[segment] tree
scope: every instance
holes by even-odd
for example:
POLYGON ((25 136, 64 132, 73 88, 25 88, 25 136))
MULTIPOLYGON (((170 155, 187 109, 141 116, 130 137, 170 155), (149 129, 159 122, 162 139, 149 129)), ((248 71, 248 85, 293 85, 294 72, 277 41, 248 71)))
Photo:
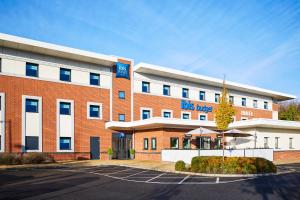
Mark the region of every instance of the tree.
POLYGON ((288 102, 288 103, 280 105, 279 114, 279 119, 283 120, 296 121, 300 121, 300 104, 296 102, 288 102))
POLYGON ((232 121, 232 119, 235 114, 235 110, 233 107, 231 102, 229 102, 228 97, 228 91, 226 87, 225 80, 223 82, 223 88, 221 96, 221 98, 219 101, 219 106, 215 113, 216 123, 218 130, 224 131, 227 130, 229 125, 232 121))

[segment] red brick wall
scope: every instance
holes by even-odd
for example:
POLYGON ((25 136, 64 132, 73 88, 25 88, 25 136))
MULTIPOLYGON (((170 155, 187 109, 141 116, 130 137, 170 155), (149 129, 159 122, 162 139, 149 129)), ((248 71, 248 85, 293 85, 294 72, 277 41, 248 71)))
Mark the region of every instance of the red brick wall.
POLYGON ((300 158, 300 150, 291 150, 287 151, 274 151, 274 156, 273 154, 274 158, 273 156, 274 161, 278 161, 285 160, 283 161, 294 160, 299 160, 300 158))
MULTIPOLYGON (((64 83, 58 83, 31 79, 6 76, 0 75, 0 92, 4 92, 6 95, 6 120, 11 120, 11 125, 6 125, 6 141, 5 150, 8 152, 21 152, 21 144, 22 130, 21 126, 22 120, 22 95, 38 96, 42 97, 43 111, 43 152, 56 152, 56 99, 69 99, 74 100, 75 128, 75 152, 90 152, 90 136, 96 136, 100 137, 100 152, 107 151, 107 148, 111 146, 111 131, 105 129, 105 122, 109 120, 109 115, 110 103, 109 99, 110 93, 108 89, 101 89, 92 87, 82 86, 64 83), (103 120, 87 120, 87 101, 102 103, 103 109, 103 120)), ((106 157, 106 153, 102 153, 101 158, 106 157)))
MULTIPOLYGON (((113 101, 112 110, 113 108, 112 119, 114 121, 119 121, 119 114, 125 114, 125 121, 131 121, 131 87, 132 79, 131 74, 132 70, 132 66, 130 66, 130 79, 120 78, 116 78, 116 71, 114 66, 113 71, 113 78, 112 86, 113 90, 112 91, 113 101), (121 91, 125 91, 125 99, 119 99, 118 92, 121 91)), ((131 62, 122 59, 118 59, 118 62, 120 62, 131 65, 131 62)))
MULTIPOLYGON (((154 109, 152 110, 153 114, 153 117, 161 117, 161 110, 164 109, 168 109, 173 110, 173 117, 176 118, 181 118, 181 111, 187 111, 192 113, 191 118, 192 119, 198 119, 198 114, 201 112, 194 110, 195 111, 182 110, 181 107, 181 99, 177 99, 173 98, 146 94, 135 93, 134 96, 134 119, 136 120, 140 120, 140 107, 148 107, 154 109)), ((262 110, 249 108, 235 107, 236 111, 236 120, 241 120, 241 111, 243 110, 250 111, 253 113, 253 117, 248 117, 248 119, 255 118, 267 118, 271 119, 272 117, 272 111, 266 110, 262 110)), ((209 103, 197 101, 191 101, 191 103, 202 105, 212 106, 214 111, 218 108, 218 104, 213 103, 209 103)), ((208 120, 213 120, 214 118, 214 113, 209 111, 208 116, 208 120)))

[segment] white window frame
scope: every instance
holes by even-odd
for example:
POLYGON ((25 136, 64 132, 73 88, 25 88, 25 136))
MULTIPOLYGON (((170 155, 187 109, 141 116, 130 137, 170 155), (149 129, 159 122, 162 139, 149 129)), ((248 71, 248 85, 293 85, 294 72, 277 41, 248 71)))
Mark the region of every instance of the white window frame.
POLYGON ((191 112, 181 111, 181 119, 186 120, 191 120, 191 112), (189 114, 189 119, 183 119, 183 114, 189 114))
POLYGON ((269 137, 264 137, 264 148, 270 148, 269 143, 269 137))
POLYGON ((199 101, 204 102, 207 100, 207 91, 205 90, 199 90, 199 101), (204 92, 204 100, 201 100, 200 97, 200 93, 203 92, 204 92))
MULTIPOLYGON (((0 114, 2 115, 1 120, 2 118, 2 122, 0 122, 1 128, 1 130, 0 130, 2 134, 1 137, 1 147, 0 152, 5 152, 5 127, 6 123, 5 118, 5 93, 0 93, 1 99, 1 109, 0 114)), ((0 57, 0 61, 1 63, 1 59, 0 57)))
POLYGON ((289 139, 289 149, 294 149, 293 145, 294 141, 294 139, 295 138, 291 137, 289 139))
POLYGON ((274 149, 280 149, 279 146, 279 141, 280 137, 275 137, 274 145, 274 149), (276 147, 276 145, 277 145, 277 146, 276 147))
POLYGON ((42 139, 43 136, 42 129, 43 131, 42 122, 43 115, 42 110, 42 97, 38 96, 34 96, 22 95, 22 152, 42 152, 43 148, 43 144, 42 139), (26 99, 31 99, 38 100, 38 105, 39 123, 39 128, 40 126, 39 135, 39 149, 37 150, 27 150, 25 149, 26 133, 26 125, 25 127, 26 121, 25 122, 26 114, 26 99))
POLYGON ((149 110, 150 112, 150 118, 154 117, 153 116, 153 109, 152 108, 144 107, 140 107, 140 120, 143 120, 143 110, 149 110))
POLYGON ((173 110, 166 109, 162 109, 161 112, 161 117, 165 118, 164 117, 164 112, 170 112, 171 115, 170 118, 173 118, 173 110))
POLYGON ((102 103, 92 102, 87 102, 87 119, 88 119, 102 120, 103 119, 102 112, 103 108, 102 110, 102 103), (91 117, 90 114, 90 108, 91 104, 93 107, 93 105, 95 106, 99 106, 99 117, 91 117))
POLYGON ((253 108, 258 108, 258 100, 257 99, 253 99, 253 108), (256 102, 256 107, 254 103, 254 102, 256 102))
POLYGON ((56 146, 57 152, 74 152, 75 146, 74 141, 74 132, 75 128, 74 123, 74 100, 66 99, 57 99, 56 107, 56 111, 57 115, 56 116, 56 129, 57 134, 56 139, 56 146), (72 104, 71 105, 71 113, 72 125, 71 142, 71 149, 67 150, 61 150, 60 147, 60 131, 59 133, 60 125, 59 121, 60 119, 60 102, 64 102, 72 104))
POLYGON ((198 113, 198 120, 201 121, 208 121, 208 114, 204 113, 198 113), (200 120, 200 116, 205 116, 205 120, 200 120))

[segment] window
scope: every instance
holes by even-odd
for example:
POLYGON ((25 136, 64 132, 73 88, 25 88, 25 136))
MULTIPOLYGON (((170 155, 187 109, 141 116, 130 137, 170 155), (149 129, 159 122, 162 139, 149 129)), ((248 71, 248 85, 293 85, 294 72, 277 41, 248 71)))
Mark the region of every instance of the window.
POLYGON ((32 99, 26 99, 26 112, 38 113, 38 100, 32 99))
POLYGON ((241 117, 241 119, 242 121, 247 120, 249 119, 246 117, 241 117))
POLYGON ((190 119, 190 114, 188 113, 182 113, 182 119, 190 119))
POLYGON ((150 110, 142 110, 142 119, 147 119, 151 117, 150 112, 150 110))
POLYGON ((148 150, 148 138, 144 138, 144 150, 148 150))
POLYGON ((152 150, 156 150, 156 138, 151 138, 151 148, 152 150))
POLYGON ((163 117, 166 118, 171 118, 171 112, 168 111, 164 111, 163 113, 163 117))
POLYGON ((289 149, 293 149, 293 138, 289 138, 289 149))
POLYGON ((144 82, 143 80, 142 85, 142 92, 146 93, 150 93, 150 83, 148 82, 144 82))
POLYGON ((94 85, 99 86, 100 84, 100 75, 95 73, 90 73, 90 85, 94 85))
POLYGON ((175 137, 177 138, 174 137, 171 137, 170 140, 170 148, 173 149, 179 149, 179 138, 175 137))
POLYGON ((125 99, 125 91, 119 91, 119 95, 118 93, 119 99, 125 99))
POLYGON ((60 114, 63 115, 71 115, 71 103, 64 102, 60 102, 60 114))
POLYGON ((206 120, 206 115, 199 115, 199 120, 206 120))
POLYGON ((60 79, 61 81, 65 81, 70 82, 71 80, 71 70, 70 69, 60 68, 60 79))
POLYGON ((0 57, 0 72, 2 72, 2 59, 0 57))
POLYGON ((269 148, 268 141, 268 137, 264 137, 264 148, 269 148))
POLYGON ((125 114, 119 114, 119 121, 125 121, 125 114))
POLYGON ((60 150, 71 150, 71 137, 60 137, 60 150))
POLYGON ((39 137, 37 136, 26 136, 25 139, 25 149, 28 150, 38 150, 39 148, 39 137))
POLYGON ((244 106, 245 108, 246 104, 246 98, 242 98, 242 106, 244 106))
POLYGON ((199 148, 200 146, 200 149, 210 149, 211 142, 211 138, 209 137, 198 137, 197 140, 197 144, 198 142, 197 147, 199 148))
POLYGON ((200 91, 199 93, 199 97, 200 101, 205 101, 206 97, 205 95, 205 91, 200 91))
POLYGON ((278 149, 279 147, 279 137, 275 137, 275 149, 278 149))
POLYGON ((268 109, 268 102, 264 102, 264 109, 268 109))
POLYGON ((253 100, 253 107, 255 108, 259 107, 258 106, 257 100, 253 100))
POLYGON ((215 144, 214 148, 217 149, 221 149, 221 138, 215 138, 215 144))
POLYGON ((170 96, 170 86, 168 85, 163 85, 163 95, 168 96, 170 96))
POLYGON ((183 141, 183 148, 186 149, 190 149, 191 148, 190 145, 190 139, 188 138, 184 138, 183 141))
POLYGON ((89 117, 94 118, 99 118, 100 116, 100 106, 98 105, 90 105, 89 108, 89 117))
POLYGON ((219 103, 220 99, 220 94, 215 94, 215 102, 218 103, 219 103))
POLYGON ((182 88, 182 97, 185 98, 189 98, 189 90, 186 88, 182 88))
POLYGON ((234 104, 234 96, 229 96, 229 102, 232 104, 234 104))
POLYGON ((37 77, 38 77, 38 64, 28 63, 26 63, 26 76, 37 77))

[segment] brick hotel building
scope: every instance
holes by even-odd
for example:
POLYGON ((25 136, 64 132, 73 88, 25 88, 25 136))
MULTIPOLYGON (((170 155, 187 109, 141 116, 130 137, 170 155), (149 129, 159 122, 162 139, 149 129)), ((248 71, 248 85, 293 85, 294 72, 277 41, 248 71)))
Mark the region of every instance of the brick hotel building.
MULTIPOLYGON (((169 149, 216 149, 221 148, 221 139, 215 135, 209 135, 192 139, 185 136, 186 132, 201 127, 215 129, 214 112, 217 108, 222 86, 222 80, 153 65, 142 63, 135 65, 132 59, 99 54, 32 40, 4 34, 0 34, 0 122, 1 152, 44 152, 52 155, 57 159, 76 159, 80 158, 97 159, 108 159, 107 152, 108 148, 112 148, 114 152, 113 159, 128 159, 130 147, 136 150, 135 159, 144 160, 162 160, 162 151, 169 149)), ((269 148, 274 149, 274 159, 300 158, 300 122, 295 122, 278 120, 278 102, 297 98, 291 95, 227 81, 226 83, 229 90, 229 98, 236 110, 236 114, 229 128, 235 128, 251 134, 247 139, 236 139, 235 148, 269 148)), ((231 148, 232 142, 230 138, 226 138, 225 148, 231 148)))

